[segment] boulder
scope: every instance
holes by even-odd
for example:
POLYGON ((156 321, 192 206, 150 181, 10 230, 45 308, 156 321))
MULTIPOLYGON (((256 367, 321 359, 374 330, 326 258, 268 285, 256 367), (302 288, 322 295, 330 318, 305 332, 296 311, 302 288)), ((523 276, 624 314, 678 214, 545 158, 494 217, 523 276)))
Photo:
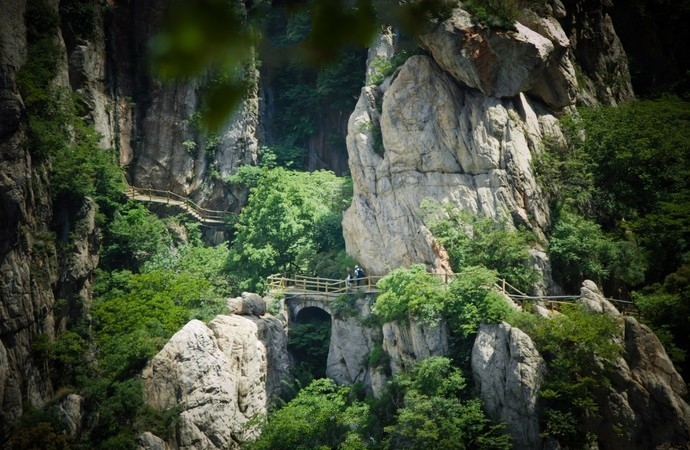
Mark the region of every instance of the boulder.
POLYGON ((180 449, 216 449, 235 448, 242 441, 256 433, 256 429, 246 425, 250 419, 267 413, 268 404, 277 398, 283 380, 288 378, 287 339, 282 325, 273 317, 257 318, 253 316, 216 316, 208 325, 194 319, 174 335, 143 371, 144 395, 147 404, 159 410, 165 410, 176 406, 181 408, 180 419, 174 442, 168 442, 172 447, 180 449))
POLYGON ((165 441, 150 432, 144 432, 137 437, 136 442, 137 446, 137 450, 171 450, 171 447, 165 443, 165 441))
POLYGON ((84 399, 82 396, 75 394, 70 394, 56 404, 56 413, 59 421, 66 426, 67 433, 72 437, 77 437, 82 430, 84 418, 84 399))
POLYGON ((262 316, 266 313, 266 303, 264 299, 257 294, 245 292, 243 292, 240 297, 232 298, 227 300, 226 304, 229 314, 262 316))
POLYGON ((430 33, 420 36, 420 45, 430 52, 439 66, 461 84, 481 91, 484 95, 492 97, 513 97, 532 88, 547 67, 555 47, 552 41, 518 22, 514 24, 515 30, 508 30, 475 25, 469 13, 457 7, 450 17, 436 26, 430 33))

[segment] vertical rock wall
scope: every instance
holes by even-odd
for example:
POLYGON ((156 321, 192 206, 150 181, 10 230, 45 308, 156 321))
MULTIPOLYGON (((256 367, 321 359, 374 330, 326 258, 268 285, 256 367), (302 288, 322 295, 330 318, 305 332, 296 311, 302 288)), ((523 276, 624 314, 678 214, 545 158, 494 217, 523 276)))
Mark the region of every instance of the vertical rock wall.
MULTIPOLYGON (((438 271, 449 271, 447 259, 427 229, 421 204, 425 199, 452 204, 468 212, 498 219, 506 218, 516 226, 525 226, 543 240, 550 221, 548 208, 535 179, 532 163, 533 155, 542 149, 546 138, 559 140, 563 138, 557 123, 558 117, 576 103, 614 103, 632 98, 625 56, 600 1, 594 11, 583 11, 585 2, 568 2, 568 8, 557 0, 549 4, 550 15, 524 12, 513 30, 491 29, 474 24, 469 14, 458 7, 446 21, 437 24, 418 40, 428 55, 411 57, 379 86, 366 86, 349 121, 347 142, 355 196, 343 222, 347 250, 372 273, 381 274, 398 267, 422 262, 438 271), (575 67, 584 68, 579 76, 575 67)), ((385 57, 392 54, 394 42, 387 34, 373 51, 385 57)), ((548 273, 548 262, 537 247, 538 265, 548 273)))
MULTIPOLYGON (((27 44, 25 16, 28 0, 3 0, 0 10, 0 444, 4 443, 11 426, 29 406, 39 407, 52 399, 53 390, 46 362, 34 349, 36 340, 51 343, 70 321, 81 319, 89 305, 91 273, 98 263, 100 233, 95 224, 96 205, 88 200, 82 205, 56 205, 51 197, 49 162, 32 157, 27 134, 27 117, 17 85, 17 74, 27 61, 27 44), (58 253, 55 241, 60 241, 65 249, 58 253)), ((64 19, 55 40, 64 51, 54 83, 79 94, 84 117, 101 135, 101 146, 119 151, 121 163, 129 168, 130 181, 144 186, 171 190, 193 198, 204 207, 237 211, 247 194, 224 183, 221 179, 242 164, 256 163, 257 92, 253 92, 241 110, 229 121, 211 150, 206 151, 202 138, 191 130, 188 120, 198 107, 198 85, 193 83, 164 86, 157 84, 149 73, 145 58, 147 42, 155 30, 165 0, 97 2, 95 28, 88 38, 80 37, 64 19), (196 157, 191 156, 182 142, 195 141, 201 149, 196 157)), ((47 3, 57 12, 59 1, 51 0, 47 3)))

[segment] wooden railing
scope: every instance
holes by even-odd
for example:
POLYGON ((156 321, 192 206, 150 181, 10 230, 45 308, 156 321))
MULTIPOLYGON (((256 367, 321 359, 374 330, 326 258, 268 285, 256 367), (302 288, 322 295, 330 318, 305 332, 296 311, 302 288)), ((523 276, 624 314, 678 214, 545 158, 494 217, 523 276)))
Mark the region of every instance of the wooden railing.
MULTIPOLYGON (((355 278, 349 281, 342 279, 336 279, 296 275, 289 277, 281 275, 272 275, 267 278, 268 287, 270 291, 284 290, 289 289, 295 291, 300 291, 306 294, 311 293, 321 293, 338 295, 350 292, 354 289, 363 289, 372 292, 378 292, 377 282, 385 276, 366 276, 362 278, 355 278)), ((509 296, 531 298, 510 284, 505 280, 502 279, 493 286, 499 291, 509 296)), ((450 273, 439 274, 435 273, 427 273, 428 276, 439 278, 444 284, 448 284, 459 275, 450 273)))
POLYGON ((235 214, 227 211, 211 210, 202 207, 190 199, 181 195, 168 190, 161 190, 157 189, 128 186, 126 193, 130 198, 138 200, 155 202, 159 203, 172 204, 181 207, 191 214, 201 222, 212 223, 225 223, 228 216, 235 214))
POLYGON ((367 276, 349 281, 342 279, 336 279, 295 275, 291 277, 287 277, 280 275, 270 275, 267 280, 269 290, 272 291, 284 290, 297 291, 304 294, 324 294, 335 297, 359 289, 369 292, 378 292, 376 285, 383 276, 367 276))
MULTIPOLYGON (((368 276, 350 281, 345 280, 297 275, 289 277, 281 275, 270 275, 266 281, 270 292, 283 291, 299 295, 318 295, 322 297, 333 298, 358 290, 370 293, 378 293, 377 282, 385 276, 368 276)), ((519 304, 531 301, 544 303, 554 309, 558 309, 561 304, 569 303, 581 297, 578 295, 536 296, 527 295, 503 279, 499 279, 493 286, 497 291, 507 296, 519 304)), ((621 311, 634 309, 634 302, 610 298, 605 299, 611 302, 615 303, 621 311)), ((430 273, 426 275, 440 278, 445 285, 449 283, 460 274, 441 274, 430 273)))

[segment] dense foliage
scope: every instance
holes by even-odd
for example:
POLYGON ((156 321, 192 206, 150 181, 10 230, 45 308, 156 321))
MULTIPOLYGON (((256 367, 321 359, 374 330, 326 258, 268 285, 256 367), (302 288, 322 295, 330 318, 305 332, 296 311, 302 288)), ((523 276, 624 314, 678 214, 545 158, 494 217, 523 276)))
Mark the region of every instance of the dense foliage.
POLYGON ((399 321, 406 322, 413 320, 426 325, 433 325, 442 319, 449 323, 452 332, 463 338, 475 334, 480 323, 497 323, 503 320, 509 315, 511 308, 501 296, 495 292, 496 273, 481 266, 469 266, 464 268, 446 285, 440 277, 427 273, 424 265, 414 265, 408 268, 397 268, 379 281, 376 286, 381 290, 373 306, 373 312, 384 321, 399 321))
MULTIPOLYGON (((364 53, 355 49, 377 32, 375 17, 380 2, 335 3, 330 11, 317 1, 266 15, 264 42, 282 50, 283 61, 268 60, 271 51, 259 53, 276 90, 274 100, 275 159, 266 150, 264 168, 243 167, 230 181, 251 188, 250 200, 236 222, 231 246, 204 247, 194 226, 160 219, 142 206, 124 203, 122 174, 111 151, 99 148, 99 136, 82 118, 80 99, 53 84, 63 52, 54 40, 60 22, 78 38, 88 38, 97 16, 92 3, 82 0, 60 1, 60 18, 48 1, 27 2, 28 60, 16 77, 28 115, 28 145, 36 163, 46 162, 55 206, 78 206, 88 197, 97 200, 103 232, 102 271, 97 274, 89 320, 73 324, 54 341, 40 335, 32 347, 35 357, 45 362, 60 396, 79 391, 92 422, 80 438, 67 437, 52 405, 41 411, 27 411, 11 440, 14 448, 133 448, 137 432, 150 429, 163 438, 172 432, 178 411, 158 412, 143 406, 141 385, 135 376, 171 335, 192 318, 207 319, 224 309, 223 297, 244 290, 261 290, 264 277, 275 272, 300 272, 338 278, 355 262, 345 254, 341 221, 352 192, 350 182, 326 172, 306 174, 275 166, 301 167, 306 146, 324 120, 351 110, 362 76, 364 53), (293 58, 296 49, 309 60, 337 60, 336 65, 311 67, 293 58), (171 222, 188 230, 186 240, 172 234, 171 222), (353 26, 342 35, 342 22, 353 26)), ((380 399, 366 398, 355 388, 339 387, 329 380, 316 380, 282 408, 271 413, 254 448, 510 448, 506 435, 485 417, 479 400, 472 398, 459 367, 480 324, 509 320, 529 333, 548 362, 548 375, 541 393, 545 406, 543 433, 572 445, 586 444, 580 425, 599 409, 595 393, 607 387, 608 362, 620 352, 615 321, 573 306, 551 321, 513 314, 492 288, 498 276, 527 292, 536 278, 527 263, 534 236, 494 221, 468 216, 454 209, 430 206, 429 226, 449 252, 457 277, 446 286, 420 266, 395 270, 378 284, 382 292, 372 309, 379 320, 418 321, 428 326, 444 319, 450 327, 454 359, 430 358, 394 378, 380 399)), ((592 278, 613 294, 632 295, 643 319, 655 328, 678 363, 689 345, 690 293, 690 139, 687 135, 690 107, 674 97, 610 108, 586 109, 564 121, 569 145, 549 143, 536 167, 553 205, 554 223, 548 246, 556 280, 569 290, 576 290, 584 278, 592 278)), ((246 87, 242 75, 254 53, 245 50, 259 41, 251 22, 265 12, 267 2, 252 2, 248 16, 216 0, 178 3, 168 30, 153 42, 162 70, 169 75, 195 74, 213 60, 214 81, 207 86, 222 107, 241 98, 246 87), (189 33, 200 35, 194 46, 183 40, 189 33), (223 46, 233 39, 242 45, 229 49, 223 46)), ((323 375, 331 323, 314 321, 291 329, 291 351, 307 364, 310 377, 323 375)), ((517 12, 514 0, 466 3, 477 22, 510 28, 517 12)), ((412 32, 445 2, 403 2, 393 20, 412 32)), ((385 370, 389 360, 380 343, 368 355, 369 366, 385 370)), ((375 83, 408 56, 403 52, 376 68, 375 83)), ((343 297, 333 305, 340 318, 353 314, 354 297, 343 297)), ((343 138, 335 133, 330 138, 340 147, 343 138)))
POLYGON ((283 59, 289 48, 304 40, 310 31, 312 23, 307 9, 290 11, 280 8, 273 8, 267 15, 266 25, 268 46, 258 55, 262 62, 263 73, 270 81, 273 95, 269 120, 273 138, 272 146, 277 156, 277 161, 281 166, 303 169, 306 152, 312 138, 321 132, 327 134, 322 141, 330 153, 345 153, 344 135, 339 124, 354 107, 357 95, 363 83, 366 55, 365 51, 351 47, 341 49, 337 59, 325 66, 316 66, 305 63, 303 58, 283 59))
POLYGON ((587 417, 597 412, 600 407, 596 400, 608 385, 612 361, 623 351, 619 340, 621 328, 614 318, 606 314, 599 314, 588 311, 581 305, 564 305, 561 314, 548 320, 539 319, 533 316, 526 315, 512 316, 512 322, 531 336, 548 365, 548 373, 539 395, 544 399, 545 409, 542 419, 543 434, 579 448, 585 444, 588 437, 583 429, 587 417))
MULTIPOLYGON (((329 172, 321 171, 310 173, 291 171, 281 168, 263 169, 255 187, 251 189, 249 199, 236 222, 236 232, 228 262, 228 272, 235 278, 240 289, 262 292, 266 276, 276 273, 302 273, 310 271, 317 255, 344 249, 341 224, 342 214, 351 197, 351 184, 345 179, 339 178, 329 172)), ((342 266, 335 275, 344 274, 346 267, 342 266)))
MULTIPOLYGON (((578 114, 563 119, 568 142, 565 146, 551 141, 535 167, 550 198, 556 215, 550 238, 549 254, 553 262, 554 277, 570 289, 576 289, 584 278, 591 278, 601 283, 609 296, 634 298, 644 319, 664 337, 669 352, 679 364, 684 358, 682 349, 687 348, 688 336, 687 328, 679 324, 690 320, 684 284, 676 282, 687 278, 683 275, 690 256, 690 137, 686 131, 690 125, 690 104, 673 97, 663 97, 653 100, 642 100, 616 107, 580 109, 578 114), (663 310, 669 314, 659 314, 663 310)), ((678 366, 687 372, 688 365, 678 366)))
POLYGON ((280 409, 270 414, 262 427, 261 438, 245 446, 251 449, 302 449, 325 448, 360 449, 420 449, 427 448, 450 449, 478 448, 493 449, 510 449, 509 438, 503 432, 502 427, 489 421, 482 411, 480 402, 473 399, 461 400, 466 394, 466 384, 462 374, 447 358, 431 357, 417 364, 408 372, 399 375, 391 381, 386 392, 380 399, 370 398, 358 400, 354 388, 336 386, 332 380, 317 380, 299 392, 295 398, 280 409))
POLYGON ((468 266, 482 266, 497 271, 498 277, 505 280, 523 292, 531 292, 532 284, 539 278, 536 272, 529 264, 530 257, 529 250, 537 241, 529 231, 511 229, 506 220, 498 221, 473 215, 450 204, 442 205, 427 199, 422 206, 426 213, 426 222, 434 235, 443 245, 449 255, 452 268, 456 271, 468 266))

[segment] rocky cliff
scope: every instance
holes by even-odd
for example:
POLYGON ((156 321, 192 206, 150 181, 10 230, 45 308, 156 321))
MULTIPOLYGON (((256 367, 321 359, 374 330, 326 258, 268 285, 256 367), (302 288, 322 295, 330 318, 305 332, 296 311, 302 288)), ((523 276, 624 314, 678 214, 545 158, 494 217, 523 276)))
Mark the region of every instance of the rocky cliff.
MULTIPOLYGON (((633 99, 625 57, 602 2, 588 2, 588 10, 577 2, 552 1, 542 15, 526 10, 511 31, 477 26, 466 11, 457 7, 448 19, 435 25, 419 38, 423 53, 410 58, 381 84, 364 87, 349 123, 347 141, 355 195, 343 221, 347 250, 375 274, 387 273, 391 268, 423 262, 438 271, 449 271, 448 262, 426 227, 420 204, 426 199, 453 204, 468 212, 498 219, 508 218, 514 226, 525 226, 542 239, 550 221, 548 209, 535 178, 531 158, 542 149, 546 138, 558 142, 562 137, 556 119, 576 103, 615 103, 633 99)), ((369 60, 391 59, 397 50, 395 35, 384 35, 369 60)), ((549 266, 538 247, 535 254, 542 267, 549 266)))
MULTIPOLYGON (((24 105, 17 86, 17 72, 25 64, 27 55, 26 29, 24 25, 25 1, 6 1, 0 12, 0 155, 0 443, 4 440, 9 427, 30 407, 40 407, 52 397, 53 391, 46 359, 35 350, 36 340, 52 342, 58 332, 64 331, 69 321, 79 318, 90 295, 90 274, 98 263, 100 236, 95 224, 95 205, 90 201, 68 206, 52 202, 50 185, 50 167, 47 161, 34 157, 28 143, 24 105)), ((67 60, 63 59, 55 85, 68 86, 67 60)), ((64 48, 62 37, 57 35, 53 39, 60 48, 64 48)))
MULTIPOLYGON (((93 2, 92 15, 76 19, 63 14, 60 24, 52 37, 59 52, 55 78, 51 83, 78 94, 83 119, 101 134, 101 147, 115 149, 132 185, 169 190, 191 198, 205 208, 238 211, 247 193, 222 181, 241 164, 255 164, 257 156, 258 91, 251 91, 240 109, 217 134, 209 138, 201 133, 194 123, 199 105, 199 82, 164 85, 153 80, 146 64, 147 40, 152 37, 165 0, 141 1, 93 2)), ((66 204, 56 200, 50 185, 51 164, 44 158, 38 158, 29 143, 26 108, 17 83, 17 75, 27 62, 28 49, 26 18, 27 7, 36 5, 25 0, 6 0, 0 9, 0 443, 5 440, 7 430, 29 406, 40 407, 53 396, 46 360, 35 349, 37 340, 50 343, 71 321, 83 317, 89 306, 91 273, 98 263, 100 232, 96 225, 96 204, 87 199, 83 204, 66 204)), ((57 16, 61 13, 59 0, 44 2, 57 16)))
MULTIPOLYGON (((690 438, 690 407, 686 401, 687 386, 673 366, 660 341, 650 329, 631 316, 622 316, 612 304, 604 298, 595 284, 587 280, 582 287, 580 302, 589 310, 599 314, 609 314, 619 319, 620 334, 617 338, 622 346, 623 352, 613 363, 609 385, 597 393, 598 413, 589 418, 586 424, 578 424, 597 436, 597 448, 649 449, 654 448, 686 448, 690 438)), ((481 326, 472 351, 472 368, 475 382, 489 416, 505 422, 517 448, 560 448, 553 442, 542 442, 539 418, 541 407, 538 392, 548 372, 547 365, 530 338, 520 330, 503 323, 481 326)))
MULTIPOLYGON (((445 253, 426 228, 420 205, 425 198, 451 202, 468 211, 497 218, 506 217, 543 238, 550 219, 530 162, 546 138, 560 140, 557 118, 575 104, 620 103, 632 98, 626 59, 602 0, 551 0, 544 11, 524 13, 513 31, 476 26, 461 8, 420 38, 421 53, 411 57, 381 84, 365 86, 348 124, 348 151, 355 196, 343 222, 348 251, 374 274, 421 261, 441 272, 450 270, 445 253)), ((34 350, 37 339, 51 340, 88 307, 90 274, 98 262, 99 235, 92 201, 68 208, 51 200, 48 163, 34 159, 27 146, 26 115, 15 77, 26 61, 27 47, 24 14, 29 0, 3 0, 0 13, 0 443, 10 425, 30 406, 41 406, 54 396, 46 363, 34 350), (58 254, 56 241, 70 249, 58 254)), ((94 35, 87 40, 65 27, 54 37, 65 52, 55 82, 80 94, 87 120, 102 134, 101 145, 116 148, 132 185, 176 191, 211 209, 238 210, 246 193, 222 181, 240 165, 256 163, 259 131, 258 90, 252 91, 238 112, 216 136, 204 136, 196 126, 200 82, 160 84, 148 74, 143 57, 165 0, 101 2, 94 35)), ((219 316, 207 325, 194 320, 176 334, 143 373, 148 403, 162 409, 178 404, 182 410, 180 429, 170 446, 219 448, 234 445, 249 431, 242 427, 254 413, 263 413, 289 370, 282 325, 242 299, 237 314, 219 316)), ((617 361, 619 375, 603 398, 601 418, 588 425, 605 439, 607 447, 645 448, 688 441, 688 406, 683 400, 685 386, 651 332, 631 318, 623 318, 625 356, 617 361)), ((536 397, 544 364, 524 334, 503 324, 483 328, 477 341, 475 377, 491 414, 506 421, 517 441, 529 448, 539 442, 536 397)), ((368 381, 376 391, 386 377, 362 362, 381 339, 393 374, 425 356, 445 353, 448 338, 444 329, 388 324, 373 332, 360 329, 354 319, 335 320, 327 373, 340 382, 368 381)), ((371 56, 391 59, 398 49, 394 34, 385 35, 371 56)), ((164 444, 148 433, 139 437, 144 448, 164 444)), ((79 410, 79 398, 70 396, 63 403, 79 410)), ((535 253, 545 267, 549 266, 537 247, 535 253)), ((603 312, 610 310, 604 301, 595 300, 603 312)), ((376 70, 370 63, 369 80, 376 70)), ((49 2, 57 11, 58 0, 49 2)))
MULTIPOLYGON (((179 449, 219 449, 234 448, 256 432, 249 421, 259 415, 266 415, 270 402, 275 402, 284 382, 288 382, 290 377, 286 333, 282 324, 270 315, 265 315, 265 302, 256 294, 244 294, 242 298, 230 299, 231 310, 242 313, 217 316, 206 325, 198 320, 191 321, 170 339, 163 349, 153 359, 142 373, 146 403, 159 410, 180 409, 179 422, 169 447, 179 449), (264 306, 257 309, 258 303, 264 306)), ((153 448, 151 442, 158 442, 151 434, 139 437, 142 448, 153 448)))

